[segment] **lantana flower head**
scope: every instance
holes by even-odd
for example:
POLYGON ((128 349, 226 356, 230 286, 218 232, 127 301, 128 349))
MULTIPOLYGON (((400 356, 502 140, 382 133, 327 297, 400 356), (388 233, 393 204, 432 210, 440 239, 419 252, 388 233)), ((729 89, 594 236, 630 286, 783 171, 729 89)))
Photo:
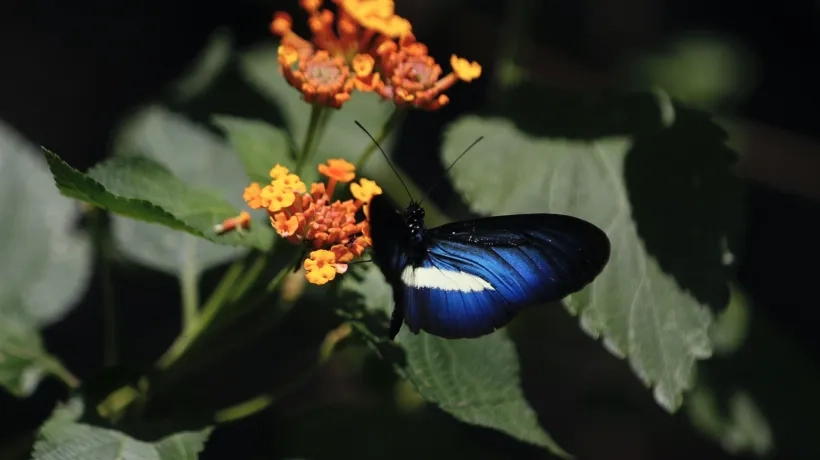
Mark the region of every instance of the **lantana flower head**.
POLYGON ((334 279, 336 275, 345 272, 349 263, 362 255, 365 250, 372 245, 367 218, 357 221, 357 214, 360 209, 367 215, 367 207, 372 197, 382 193, 382 189, 373 181, 363 178, 355 183, 355 166, 342 159, 332 159, 318 167, 319 173, 328 178, 327 183, 319 182, 311 184, 309 189, 301 179, 286 168, 278 164, 269 172, 273 180, 268 184, 251 183, 245 190, 243 197, 251 209, 264 209, 268 212, 271 224, 279 235, 293 244, 305 245, 312 250, 303 264, 307 280, 314 284, 324 284, 334 279), (332 199, 339 183, 351 183, 350 188, 353 198, 344 201, 332 199))
POLYGON ((346 102, 354 89, 361 91, 373 91, 381 85, 380 76, 375 70, 375 51, 382 41, 410 33, 411 27, 409 21, 395 14, 393 0, 332 0, 337 6, 337 14, 323 8, 322 0, 301 0, 300 5, 309 15, 308 24, 312 34, 312 40, 303 39, 292 30, 292 19, 287 13, 277 12, 271 24, 271 31, 282 39, 277 53, 280 67, 288 83, 300 91, 307 102, 339 108, 346 102))
POLYGON ((427 47, 416 40, 412 33, 406 33, 398 41, 388 40, 382 42, 377 50, 378 60, 383 83, 375 90, 384 98, 391 100, 398 105, 429 110, 436 110, 449 102, 449 98, 443 93, 458 81, 470 82, 481 75, 481 66, 476 62, 471 62, 452 54, 449 62, 453 71, 442 77, 443 70, 428 53, 427 47))

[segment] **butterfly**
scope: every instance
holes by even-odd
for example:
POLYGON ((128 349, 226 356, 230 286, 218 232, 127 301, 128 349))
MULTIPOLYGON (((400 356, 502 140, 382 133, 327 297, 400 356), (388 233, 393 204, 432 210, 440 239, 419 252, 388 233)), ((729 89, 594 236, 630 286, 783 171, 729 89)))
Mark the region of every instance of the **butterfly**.
MULTIPOLYGON (((383 149, 368 131, 357 120, 355 124, 370 137, 402 184, 411 202, 402 212, 384 195, 375 195, 367 206, 373 260, 382 272, 393 291, 394 307, 390 318, 388 336, 393 340, 405 322, 415 335, 422 331, 447 339, 474 338, 488 334, 510 322, 522 309, 541 303, 556 301, 582 289, 601 273, 610 258, 610 241, 603 230, 580 218, 558 214, 528 214, 488 217, 451 223, 429 229, 424 226, 424 209, 414 201, 407 186, 383 149)), ((474 146, 484 138, 480 137, 461 153, 446 170, 445 174, 474 146)))
POLYGON ((562 214, 532 214, 489 217, 451 223, 433 228, 425 228, 423 207, 412 201, 402 213, 383 195, 377 195, 370 201, 369 216, 373 260, 380 269, 393 290, 394 306, 389 325, 389 338, 393 340, 404 323, 416 334, 421 330, 433 335, 449 339, 481 337, 509 323, 523 308, 546 302, 559 300, 589 284, 600 274, 610 257, 610 242, 605 232, 585 220, 562 214))

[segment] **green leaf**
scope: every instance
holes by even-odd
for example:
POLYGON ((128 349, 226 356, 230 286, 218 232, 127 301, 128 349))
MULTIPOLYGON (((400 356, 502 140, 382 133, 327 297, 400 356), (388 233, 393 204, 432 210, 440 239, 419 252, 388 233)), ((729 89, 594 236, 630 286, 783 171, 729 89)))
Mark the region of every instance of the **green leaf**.
POLYGON ((452 125, 445 134, 444 163, 452 162, 462 149, 480 135, 487 135, 486 140, 474 148, 471 160, 458 163, 451 172, 456 189, 461 191, 474 210, 483 214, 508 214, 532 212, 548 212, 568 214, 588 220, 606 231, 612 243, 612 252, 609 264, 591 286, 565 299, 568 309, 580 318, 582 328, 593 337, 603 337, 604 346, 616 356, 627 357, 634 371, 646 385, 653 386, 656 401, 667 410, 674 411, 682 404, 682 391, 693 387, 695 360, 709 358, 712 352, 708 334, 712 314, 688 292, 681 289, 673 277, 662 270, 656 259, 647 252, 631 217, 633 212, 624 178, 624 169, 632 139, 622 136, 614 136, 593 141, 573 141, 531 137, 521 132, 510 122, 500 118, 465 117, 452 125))
POLYGON ((224 141, 214 134, 180 116, 161 108, 151 107, 139 113, 124 125, 115 144, 115 156, 89 172, 89 176, 98 180, 110 191, 120 196, 142 198, 160 206, 187 224, 208 236, 206 241, 163 227, 129 219, 115 217, 112 222, 115 240, 121 252, 131 259, 153 268, 172 273, 179 273, 183 267, 200 271, 243 255, 246 250, 224 246, 228 244, 247 246, 263 250, 269 249, 273 236, 269 223, 261 220, 254 222, 249 231, 216 236, 213 231, 214 225, 246 208, 242 198, 243 190, 250 182, 236 154, 224 141))
POLYGON ((28 396, 35 391, 42 377, 48 372, 59 372, 62 368, 58 361, 46 351, 38 332, 40 328, 59 321, 82 296, 90 278, 91 270, 91 245, 86 235, 77 233, 73 228, 79 215, 79 206, 72 200, 61 196, 37 148, 22 138, 8 126, 0 123, 0 192, 6 197, 15 197, 0 202, 0 251, 3 255, 3 263, 0 267, 0 369, 0 385, 17 396, 28 396))
POLYGON ((392 307, 392 293, 381 272, 373 267, 359 265, 342 279, 341 288, 346 307, 361 310, 350 316, 365 327, 356 328, 387 358, 392 360, 399 374, 412 383, 424 399, 435 403, 443 410, 464 422, 501 431, 517 439, 546 448, 555 454, 564 457, 570 456, 540 427, 536 414, 523 395, 520 384, 520 367, 514 344, 503 330, 478 339, 468 340, 448 340, 422 333, 415 335, 404 326, 395 340, 404 351, 404 358, 391 357, 390 344, 376 343, 385 335, 387 318, 392 307), (376 322, 383 327, 373 326, 376 322))
POLYGON ((292 168, 294 163, 291 154, 291 150, 287 133, 279 128, 260 120, 254 120, 226 115, 217 115, 213 117, 213 122, 224 131, 239 156, 250 179, 263 184, 270 181, 269 171, 276 163, 292 168))
POLYGON ((113 213, 141 221, 157 223, 178 230, 184 231, 205 238, 203 232, 190 226, 162 208, 145 200, 122 197, 108 191, 103 185, 70 166, 55 154, 47 149, 43 149, 45 155, 57 186, 61 193, 65 196, 76 199, 95 206, 103 208, 113 213))
POLYGON ((212 430, 210 427, 197 431, 189 431, 173 434, 154 443, 143 442, 130 437, 123 433, 110 429, 97 427, 77 422, 83 413, 83 402, 76 398, 57 408, 50 419, 41 427, 34 445, 33 460, 111 460, 115 459, 130 460, 196 460, 202 450, 212 430))
MULTIPOLYGON (((392 103, 383 101, 378 95, 371 93, 362 93, 354 91, 350 99, 340 110, 334 110, 318 146, 315 159, 317 163, 332 157, 340 157, 355 161, 359 156, 373 141, 353 123, 358 121, 375 136, 387 120, 394 107, 392 103)), ((263 95, 279 108, 287 124, 289 132, 297 145, 301 146, 310 118, 310 105, 303 100, 300 93, 288 84, 281 73, 277 58, 277 45, 273 44, 251 49, 240 56, 240 69, 245 79, 263 95)), ((389 152, 393 137, 391 136, 381 144, 384 149, 389 152)))

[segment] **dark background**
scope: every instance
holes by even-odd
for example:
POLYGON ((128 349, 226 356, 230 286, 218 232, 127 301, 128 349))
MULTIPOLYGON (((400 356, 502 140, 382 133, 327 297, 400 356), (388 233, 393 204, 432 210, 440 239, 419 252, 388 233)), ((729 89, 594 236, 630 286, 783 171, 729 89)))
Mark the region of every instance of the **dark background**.
MULTIPOLYGON (((240 48, 269 39, 267 24, 275 9, 296 10, 292 2, 123 0, 119 2, 6 2, 0 9, 0 116, 34 142, 57 152, 71 165, 83 171, 104 157, 115 125, 134 106, 162 95, 166 84, 181 74, 218 26, 229 26, 240 48)), ((652 50, 665 38, 683 30, 704 29, 724 33, 742 41, 755 54, 758 64, 755 88, 731 110, 734 115, 811 138, 816 136, 820 45, 820 7, 815 1, 761 2, 690 0, 557 1, 541 1, 530 66, 550 81, 575 86, 605 87, 615 68, 631 54, 652 50)), ((382 409, 391 395, 367 385, 390 377, 374 363, 365 365, 365 377, 349 375, 333 366, 292 399, 258 416, 221 429, 213 437, 204 458, 267 458, 302 455, 323 458, 387 456, 390 449, 408 456, 448 456, 466 451, 448 451, 447 441, 430 433, 429 426, 441 426, 471 448, 498 453, 498 457, 534 458, 545 454, 488 431, 459 425, 431 408, 407 419, 382 409), (326 411, 321 424, 309 417, 322 402, 330 406, 346 405, 343 411, 326 411)), ((582 369, 568 367, 565 374, 549 376, 525 388, 546 427, 564 447, 584 458, 688 458, 725 458, 718 446, 695 433, 681 414, 670 417, 658 409, 624 364, 610 356, 580 332, 567 338, 573 346, 565 359, 591 363, 582 369), (600 413, 589 410, 589 398, 621 401, 619 406, 600 413)), ((778 166, 781 190, 753 178, 749 180, 747 252, 740 266, 740 280, 753 297, 755 308, 763 310, 816 361, 820 351, 820 335, 816 333, 820 311, 815 287, 820 277, 820 226, 818 198, 809 188, 789 187, 791 175, 817 178, 819 148, 779 161, 785 147, 772 142, 759 153, 778 166)), ((490 74, 504 1, 397 1, 397 11, 411 20, 418 35, 444 63, 450 52, 479 59, 490 74)), ((113 272, 123 310, 123 356, 134 364, 149 363, 170 343, 178 327, 177 281, 154 273, 124 267, 113 272)), ((433 114, 412 114, 402 129, 398 162, 426 186, 430 168, 439 168, 436 148, 442 127, 458 114, 475 109, 485 96, 487 78, 453 89, 450 107, 433 114)), ((102 322, 99 290, 92 285, 83 303, 64 321, 46 331, 48 346, 82 379, 101 371, 102 322)), ((58 383, 46 382, 34 396, 22 402, 0 393, 0 445, 31 434, 64 393, 58 383)), ((254 356, 287 365, 242 377, 274 380, 300 366, 300 356, 309 356, 318 336, 309 319, 296 316, 287 336, 266 343, 254 356)), ((447 201, 453 189, 439 187, 432 199, 447 201)), ((771 385, 789 385, 774 378, 771 385)))

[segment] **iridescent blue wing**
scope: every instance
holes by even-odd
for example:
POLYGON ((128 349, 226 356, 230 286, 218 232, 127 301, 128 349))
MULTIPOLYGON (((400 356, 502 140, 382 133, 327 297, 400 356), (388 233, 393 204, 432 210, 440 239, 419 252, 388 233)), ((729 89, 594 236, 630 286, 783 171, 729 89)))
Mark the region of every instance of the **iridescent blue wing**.
POLYGON ((402 308, 405 322, 415 334, 420 330, 446 338, 467 338, 485 335, 506 324, 523 308, 539 303, 558 300, 583 288, 600 273, 609 260, 610 244, 605 232, 586 221, 569 216, 553 214, 534 214, 494 217, 458 222, 427 230, 423 243, 423 256, 408 257, 394 265, 400 272, 393 283, 396 304, 402 308))

